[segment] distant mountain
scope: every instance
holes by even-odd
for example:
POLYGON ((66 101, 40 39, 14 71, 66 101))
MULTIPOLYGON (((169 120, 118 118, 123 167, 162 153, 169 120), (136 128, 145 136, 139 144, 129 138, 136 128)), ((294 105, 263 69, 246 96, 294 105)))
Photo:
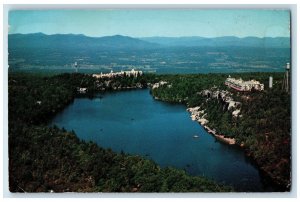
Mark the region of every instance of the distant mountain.
POLYGON ((207 38, 199 37, 177 37, 179 38, 165 37, 135 38, 120 35, 101 37, 90 37, 82 35, 64 34, 46 35, 42 33, 37 33, 33 34, 12 34, 8 35, 8 63, 10 69, 54 69, 68 69, 73 71, 73 65, 77 62, 79 68, 83 70, 88 69, 93 69, 97 71, 110 71, 110 69, 117 71, 135 68, 150 71, 154 71, 164 73, 177 72, 202 72, 247 71, 270 71, 281 69, 281 66, 290 60, 290 47, 289 38, 266 38, 248 37, 244 38, 230 37, 207 38))
POLYGON ((42 33, 36 33, 34 34, 10 34, 8 37, 8 41, 9 49, 30 49, 34 48, 57 49, 69 50, 72 49, 95 50, 115 50, 120 49, 124 50, 129 49, 154 49, 164 47, 176 46, 191 47, 203 46, 214 47, 232 46, 247 47, 263 47, 290 48, 290 39, 286 37, 278 37, 274 38, 266 37, 265 38, 251 37, 240 38, 231 36, 212 38, 196 37, 153 37, 135 38, 119 35, 100 37, 89 37, 84 35, 64 34, 47 35, 42 33))
POLYGON ((213 38, 208 38, 200 37, 194 36, 196 37, 145 37, 139 39, 149 42, 159 44, 165 46, 183 46, 187 47, 204 46, 208 46, 219 47, 228 46, 251 47, 257 47, 290 48, 290 38, 286 37, 274 37, 276 38, 268 37, 261 38, 255 37, 250 37, 240 38, 232 36, 219 37, 213 38))
POLYGON ((89 37, 82 35, 66 34, 62 34, 48 35, 41 33, 36 33, 34 34, 10 34, 8 37, 8 43, 9 49, 13 49, 20 48, 25 49, 30 48, 63 49, 92 49, 103 50, 107 49, 111 50, 120 49, 147 49, 156 48, 160 46, 160 45, 150 42, 145 41, 135 38, 124 36, 119 35, 102 37, 89 37))

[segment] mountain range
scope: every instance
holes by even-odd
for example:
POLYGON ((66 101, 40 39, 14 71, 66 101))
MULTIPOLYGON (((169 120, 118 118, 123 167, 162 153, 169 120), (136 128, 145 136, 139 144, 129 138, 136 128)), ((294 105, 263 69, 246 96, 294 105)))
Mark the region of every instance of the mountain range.
POLYGON ((159 45, 153 43, 130 37, 118 35, 113 36, 101 37, 90 37, 83 35, 65 34, 61 34, 47 35, 40 33, 36 33, 34 34, 12 34, 8 36, 8 44, 9 48, 45 48, 50 49, 54 48, 67 49, 129 49, 155 48, 159 45))
POLYGON ((188 47, 186 46, 193 47, 197 46, 220 47, 228 46, 251 47, 269 47, 286 48, 290 47, 290 38, 286 37, 275 37, 277 38, 267 37, 262 38, 254 37, 250 37, 240 38, 232 36, 228 36, 212 38, 199 37, 195 36, 196 37, 150 37, 140 38, 140 39, 148 42, 155 43, 166 46, 183 46, 188 47))
POLYGON ((228 46, 245 47, 255 47, 278 48, 290 48, 290 37, 278 37, 274 38, 268 37, 263 38, 251 37, 240 38, 232 36, 228 36, 212 38, 207 38, 195 36, 196 37, 151 37, 135 38, 127 36, 118 35, 101 37, 89 37, 84 35, 66 34, 60 34, 48 35, 41 33, 36 33, 32 34, 8 34, 8 45, 9 49, 28 49, 36 48, 55 49, 57 48, 66 50, 73 49, 107 50, 148 49, 155 49, 171 47, 224 47, 228 46))

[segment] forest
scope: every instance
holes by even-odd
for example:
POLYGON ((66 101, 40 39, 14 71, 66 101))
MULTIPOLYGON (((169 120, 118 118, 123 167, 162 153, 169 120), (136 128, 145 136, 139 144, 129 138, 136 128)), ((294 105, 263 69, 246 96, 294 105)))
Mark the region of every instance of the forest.
MULTIPOLYGON (((9 165, 9 191, 14 192, 226 192, 233 191, 233 188, 215 182, 204 177, 190 176, 184 171, 169 167, 161 168, 154 162, 137 155, 133 156, 123 152, 116 153, 109 149, 104 149, 92 142, 86 142, 81 140, 76 136, 75 132, 48 126, 48 121, 57 113, 73 101, 78 94, 78 87, 88 87, 88 92, 85 96, 93 97, 93 92, 103 89, 103 85, 97 85, 96 79, 87 74, 64 74, 51 76, 23 73, 9 73, 8 89, 9 105, 8 115, 9 165)), ((146 87, 146 83, 159 81, 160 77, 153 75, 145 75, 138 77, 121 77, 108 81, 103 79, 97 83, 106 84, 105 90, 111 90, 113 86, 135 87, 138 82, 140 87, 146 87)))

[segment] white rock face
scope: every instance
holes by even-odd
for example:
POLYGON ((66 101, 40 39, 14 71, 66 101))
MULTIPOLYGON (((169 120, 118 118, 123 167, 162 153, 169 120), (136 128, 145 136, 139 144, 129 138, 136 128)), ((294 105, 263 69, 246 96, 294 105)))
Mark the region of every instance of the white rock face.
POLYGON ((232 114, 234 117, 238 117, 238 116, 240 112, 240 110, 238 109, 234 111, 233 110, 232 114))
POLYGON ((159 87, 164 85, 168 83, 169 82, 163 81, 159 81, 161 82, 155 83, 153 84, 152 89, 159 88, 159 87))

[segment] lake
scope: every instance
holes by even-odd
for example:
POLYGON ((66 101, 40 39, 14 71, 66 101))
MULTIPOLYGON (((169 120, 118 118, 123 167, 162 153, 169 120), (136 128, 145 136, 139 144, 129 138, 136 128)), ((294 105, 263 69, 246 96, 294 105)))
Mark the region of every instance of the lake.
POLYGON ((184 105, 167 103, 155 100, 150 94, 148 89, 116 92, 110 92, 99 94, 95 99, 83 98, 76 98, 73 103, 67 107, 52 120, 51 125, 56 125, 59 127, 63 127, 68 130, 74 130, 80 139, 88 141, 93 141, 103 148, 110 148, 114 151, 119 152, 123 151, 129 154, 140 155, 153 160, 163 167, 170 166, 186 170, 189 174, 203 176, 234 187, 238 191, 272 191, 272 187, 264 185, 262 178, 259 173, 258 169, 246 158, 243 151, 239 148, 221 143, 205 131, 203 127, 196 122, 192 121, 184 105), (193 138, 196 134, 200 138, 193 138))

